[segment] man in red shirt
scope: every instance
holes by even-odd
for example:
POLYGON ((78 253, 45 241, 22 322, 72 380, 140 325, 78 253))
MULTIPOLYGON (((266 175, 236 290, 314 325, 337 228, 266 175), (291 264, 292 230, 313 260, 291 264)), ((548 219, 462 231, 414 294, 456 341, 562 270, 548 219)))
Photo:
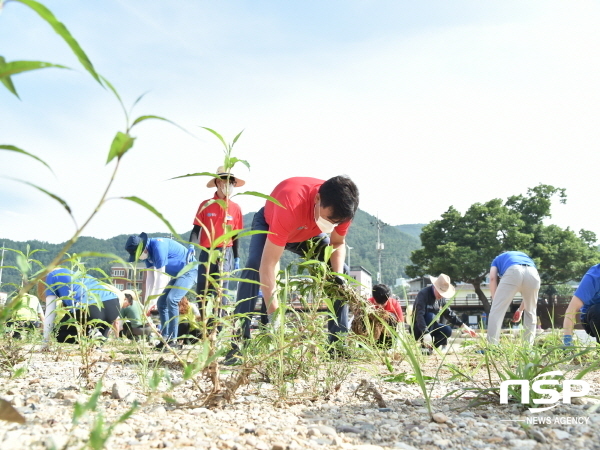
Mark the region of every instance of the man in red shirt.
MULTIPOLYGON (((274 313, 279 305, 275 292, 280 257, 286 249, 303 257, 312 242, 318 242, 319 258, 323 260, 325 247, 332 246, 334 250, 329 261, 332 271, 340 273, 349 273, 345 261, 345 237, 351 222, 358 207, 359 197, 358 189, 352 180, 345 176, 337 176, 326 181, 307 177, 296 177, 284 180, 276 186, 271 195, 282 205, 280 206, 270 201, 253 216, 252 230, 269 231, 269 234, 258 234, 252 235, 246 267, 240 278, 248 280, 259 281, 261 285, 248 282, 240 282, 238 286, 236 314, 253 312, 259 288, 262 288, 264 300, 271 324, 275 318, 274 313)), ((330 343, 338 340, 338 334, 348 332, 348 306, 338 299, 334 305, 338 320, 329 319, 328 325, 330 343)), ((243 322, 243 336, 250 339, 250 320, 246 318, 243 322)), ((238 350, 235 346, 229 356, 235 355, 238 350)))
MULTIPOLYGON (((209 250, 213 242, 227 232, 234 230, 243 230, 243 218, 241 210, 238 204, 230 200, 234 187, 242 187, 246 182, 227 171, 222 166, 217 169, 218 178, 212 178, 206 186, 218 188, 213 197, 202 202, 199 207, 194 220, 194 225, 189 238, 190 242, 201 246, 199 261, 196 291, 198 295, 205 296, 215 293, 214 286, 209 283, 208 273, 217 283, 220 278, 218 260, 209 264, 209 250)), ((222 242, 216 245, 223 259, 223 272, 227 273, 239 269, 238 240, 234 238, 222 242)), ((227 296, 228 280, 223 278, 223 303, 228 304, 227 296)))
MULTIPOLYGON (((394 319, 389 318, 388 325, 393 328, 396 328, 397 324, 404 322, 404 318, 401 306, 398 302, 392 295, 391 291, 387 285, 383 284, 373 285, 372 292, 373 297, 369 298, 369 302, 375 306, 376 308, 383 309, 393 315, 394 319)), ((380 337, 378 343, 383 346, 388 347, 392 346, 392 340, 387 332, 383 332, 380 337)))
POLYGON ((369 298, 369 301, 377 308, 382 308, 386 311, 394 315, 396 319, 396 322, 404 322, 404 318, 401 306, 398 302, 392 295, 390 288, 384 284, 373 285, 372 292, 373 297, 369 298))

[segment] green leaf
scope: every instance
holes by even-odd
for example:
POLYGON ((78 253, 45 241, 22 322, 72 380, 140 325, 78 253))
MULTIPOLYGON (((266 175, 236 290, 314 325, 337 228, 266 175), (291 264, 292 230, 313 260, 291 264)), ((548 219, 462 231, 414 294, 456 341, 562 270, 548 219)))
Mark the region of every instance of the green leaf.
POLYGON ((228 164, 233 168, 238 162, 243 164, 244 165, 249 169, 250 168, 250 164, 246 160, 242 160, 236 157, 230 157, 228 160, 228 164))
POLYGON ((172 121, 163 117, 158 116, 154 115, 146 115, 136 118, 131 126, 131 128, 136 125, 146 120, 152 119, 164 121, 176 126, 184 131, 186 131, 184 129, 172 121))
POLYGON ((119 159, 129 150, 132 148, 135 140, 135 138, 126 133, 118 132, 114 139, 113 139, 107 160, 107 164, 115 158, 115 157, 119 159))
POLYGON ((239 138, 242 134, 244 130, 243 130, 239 132, 238 135, 237 134, 233 140, 232 144, 235 144, 239 138))
POLYGON ((64 24, 57 20, 53 13, 43 5, 33 0, 15 0, 27 6, 33 10, 44 20, 50 25, 59 36, 61 36, 84 67, 93 77, 97 81, 102 85, 102 82, 99 76, 95 70, 91 62, 81 47, 68 30, 64 24))
MULTIPOLYGON (((18 94, 10 76, 5 76, 7 77, 0 77, 0 82, 2 82, 8 90, 12 93, 18 98, 20 98, 18 94)), ((5 58, 1 56, 0 57, 0 65, 5 64, 5 58)))
POLYGON ((152 206, 145 201, 135 196, 131 196, 129 197, 121 197, 122 199, 131 201, 136 203, 142 206, 150 211, 160 219, 169 229, 173 235, 177 240, 182 240, 178 233, 175 230, 169 222, 165 219, 163 215, 159 212, 152 206))
POLYGON ((16 74, 28 71, 36 70, 46 68, 55 68, 70 69, 66 66, 39 61, 19 61, 5 62, 4 58, 0 57, 0 77, 9 77, 16 74))
POLYGON ((23 154, 35 159, 40 162, 44 165, 52 172, 53 172, 49 165, 48 164, 38 157, 15 146, 11 145, 0 145, 0 150, 4 150, 11 151, 23 154))
POLYGON ((241 195, 249 195, 258 197, 263 198, 267 200, 272 202, 278 206, 285 208, 280 202, 273 197, 270 196, 259 192, 253 191, 246 191, 244 192, 235 194, 236 196, 241 195))
POLYGON ((101 76, 102 81, 104 85, 108 87, 110 91, 114 94, 118 101, 125 115, 127 125, 129 122, 129 116, 126 108, 118 92, 112 84, 105 77, 101 76))
POLYGON ((23 274, 27 276, 28 275, 30 271, 30 267, 27 261, 27 260, 23 255, 17 254, 16 257, 16 263, 19 268, 19 271, 23 274))
POLYGON ((174 177, 168 180, 172 180, 176 179, 189 177, 204 176, 208 176, 212 178, 219 178, 219 175, 215 173, 209 172, 203 172, 199 173, 196 173, 190 174, 174 177))
POLYGON ((9 177, 4 177, 15 181, 20 182, 28 185, 44 193, 60 203, 66 210, 73 219, 74 220, 71 209, 67 203, 59 197, 56 195, 32 183, 22 180, 9 177))
POLYGON ((226 150, 228 147, 225 141, 221 135, 219 133, 212 129, 205 127, 201 127, 210 132, 218 138, 222 143, 226 150))

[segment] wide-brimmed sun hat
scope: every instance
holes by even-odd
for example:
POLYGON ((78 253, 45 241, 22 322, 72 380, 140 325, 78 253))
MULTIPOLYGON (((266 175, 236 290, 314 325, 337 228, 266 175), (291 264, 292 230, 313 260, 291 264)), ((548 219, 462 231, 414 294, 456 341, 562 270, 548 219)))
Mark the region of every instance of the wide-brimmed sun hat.
POLYGON ((134 262, 136 254, 137 249, 140 243, 143 242, 143 246, 142 251, 146 249, 148 240, 148 236, 146 232, 142 232, 139 236, 133 235, 129 236, 125 245, 125 249, 130 255, 129 262, 134 262))
POLYGON ((450 277, 442 273, 437 277, 430 276, 431 283, 442 297, 447 299, 452 298, 455 294, 455 289, 451 282, 450 277))
MULTIPOLYGON (((216 174, 218 174, 220 179, 225 179, 229 178, 231 179, 235 179, 236 183, 236 187, 240 187, 244 185, 245 185, 245 181, 236 176, 232 173, 225 170, 226 169, 222 166, 221 166, 217 169, 216 174)), ((213 178, 207 183, 207 187, 216 187, 215 183, 217 178, 213 178)))

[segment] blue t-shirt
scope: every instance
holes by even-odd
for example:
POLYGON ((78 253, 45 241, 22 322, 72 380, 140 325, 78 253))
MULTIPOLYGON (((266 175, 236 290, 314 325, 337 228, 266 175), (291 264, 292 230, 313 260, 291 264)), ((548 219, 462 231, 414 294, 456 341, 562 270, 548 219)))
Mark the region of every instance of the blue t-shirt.
POLYGON ((574 295, 580 299, 581 299, 584 305, 581 309, 581 313, 585 314, 590 307, 595 304, 600 303, 600 264, 591 267, 583 277, 574 295))
POLYGON ((193 256, 193 248, 186 248, 181 244, 169 238, 150 238, 147 245, 148 253, 148 257, 145 261, 147 268, 160 268, 165 267, 165 272, 169 275, 175 277, 187 263, 195 260, 193 256))
POLYGON ((86 293, 82 303, 89 304, 94 304, 99 302, 97 301, 105 302, 113 299, 118 298, 115 292, 108 289, 105 284, 93 277, 86 275, 80 282, 84 285, 86 293))
POLYGON ((46 283, 47 287, 45 291, 45 296, 53 295, 60 298, 65 306, 70 307, 81 302, 85 291, 82 285, 76 282, 73 282, 73 273, 71 270, 64 268, 57 268, 50 272, 46 277, 46 283))
POLYGON ((514 265, 527 265, 536 268, 534 261, 526 254, 522 252, 516 251, 509 251, 501 254, 496 257, 492 262, 491 267, 497 267, 499 276, 503 276, 508 268, 514 265))

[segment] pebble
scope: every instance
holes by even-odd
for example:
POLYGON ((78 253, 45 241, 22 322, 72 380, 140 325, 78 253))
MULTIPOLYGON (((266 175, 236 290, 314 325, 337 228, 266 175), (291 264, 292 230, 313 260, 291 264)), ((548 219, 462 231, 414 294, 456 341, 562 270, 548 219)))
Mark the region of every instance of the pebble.
MULTIPOLYGON (((398 384, 391 390, 376 376, 359 368, 340 384, 338 390, 330 397, 314 396, 315 388, 300 379, 290 384, 289 397, 281 400, 278 386, 252 382, 239 388, 235 402, 212 410, 202 404, 204 397, 190 381, 180 383, 169 392, 164 382, 152 396, 139 382, 138 366, 115 363, 98 363, 99 372, 89 382, 78 377, 79 366, 75 357, 56 362, 35 352, 30 362, 38 377, 34 383, 26 379, 6 380, 0 396, 9 401, 35 426, 23 426, 0 421, 0 448, 63 448, 67 441, 72 424, 73 402, 87 401, 97 380, 104 376, 104 390, 95 411, 86 412, 73 435, 80 440, 78 447, 89 437, 89 429, 97 413, 102 412, 107 427, 127 411, 135 400, 143 404, 128 420, 115 428, 107 447, 115 450, 169 448, 220 450, 296 450, 313 449, 366 450, 393 449, 410 450, 499 449, 536 450, 543 448, 564 448, 565 441, 575 450, 600 440, 600 416, 592 408, 600 405, 587 399, 579 405, 560 405, 554 415, 591 417, 587 425, 560 424, 549 427, 534 424, 526 432, 515 422, 507 422, 530 417, 519 404, 474 406, 467 408, 469 401, 445 396, 451 391, 469 385, 465 382, 446 382, 442 375, 430 392, 431 406, 436 412, 431 419, 420 390, 398 384), (388 407, 379 409, 372 398, 355 396, 354 392, 363 378, 369 380, 381 393, 388 407), (185 404, 180 406, 169 404, 162 399, 165 394, 185 404)), ((179 382, 181 369, 169 366, 171 380, 179 382)), ((201 376, 196 379, 208 393, 211 386, 201 376)), ((593 382, 591 395, 600 395, 593 382)))

